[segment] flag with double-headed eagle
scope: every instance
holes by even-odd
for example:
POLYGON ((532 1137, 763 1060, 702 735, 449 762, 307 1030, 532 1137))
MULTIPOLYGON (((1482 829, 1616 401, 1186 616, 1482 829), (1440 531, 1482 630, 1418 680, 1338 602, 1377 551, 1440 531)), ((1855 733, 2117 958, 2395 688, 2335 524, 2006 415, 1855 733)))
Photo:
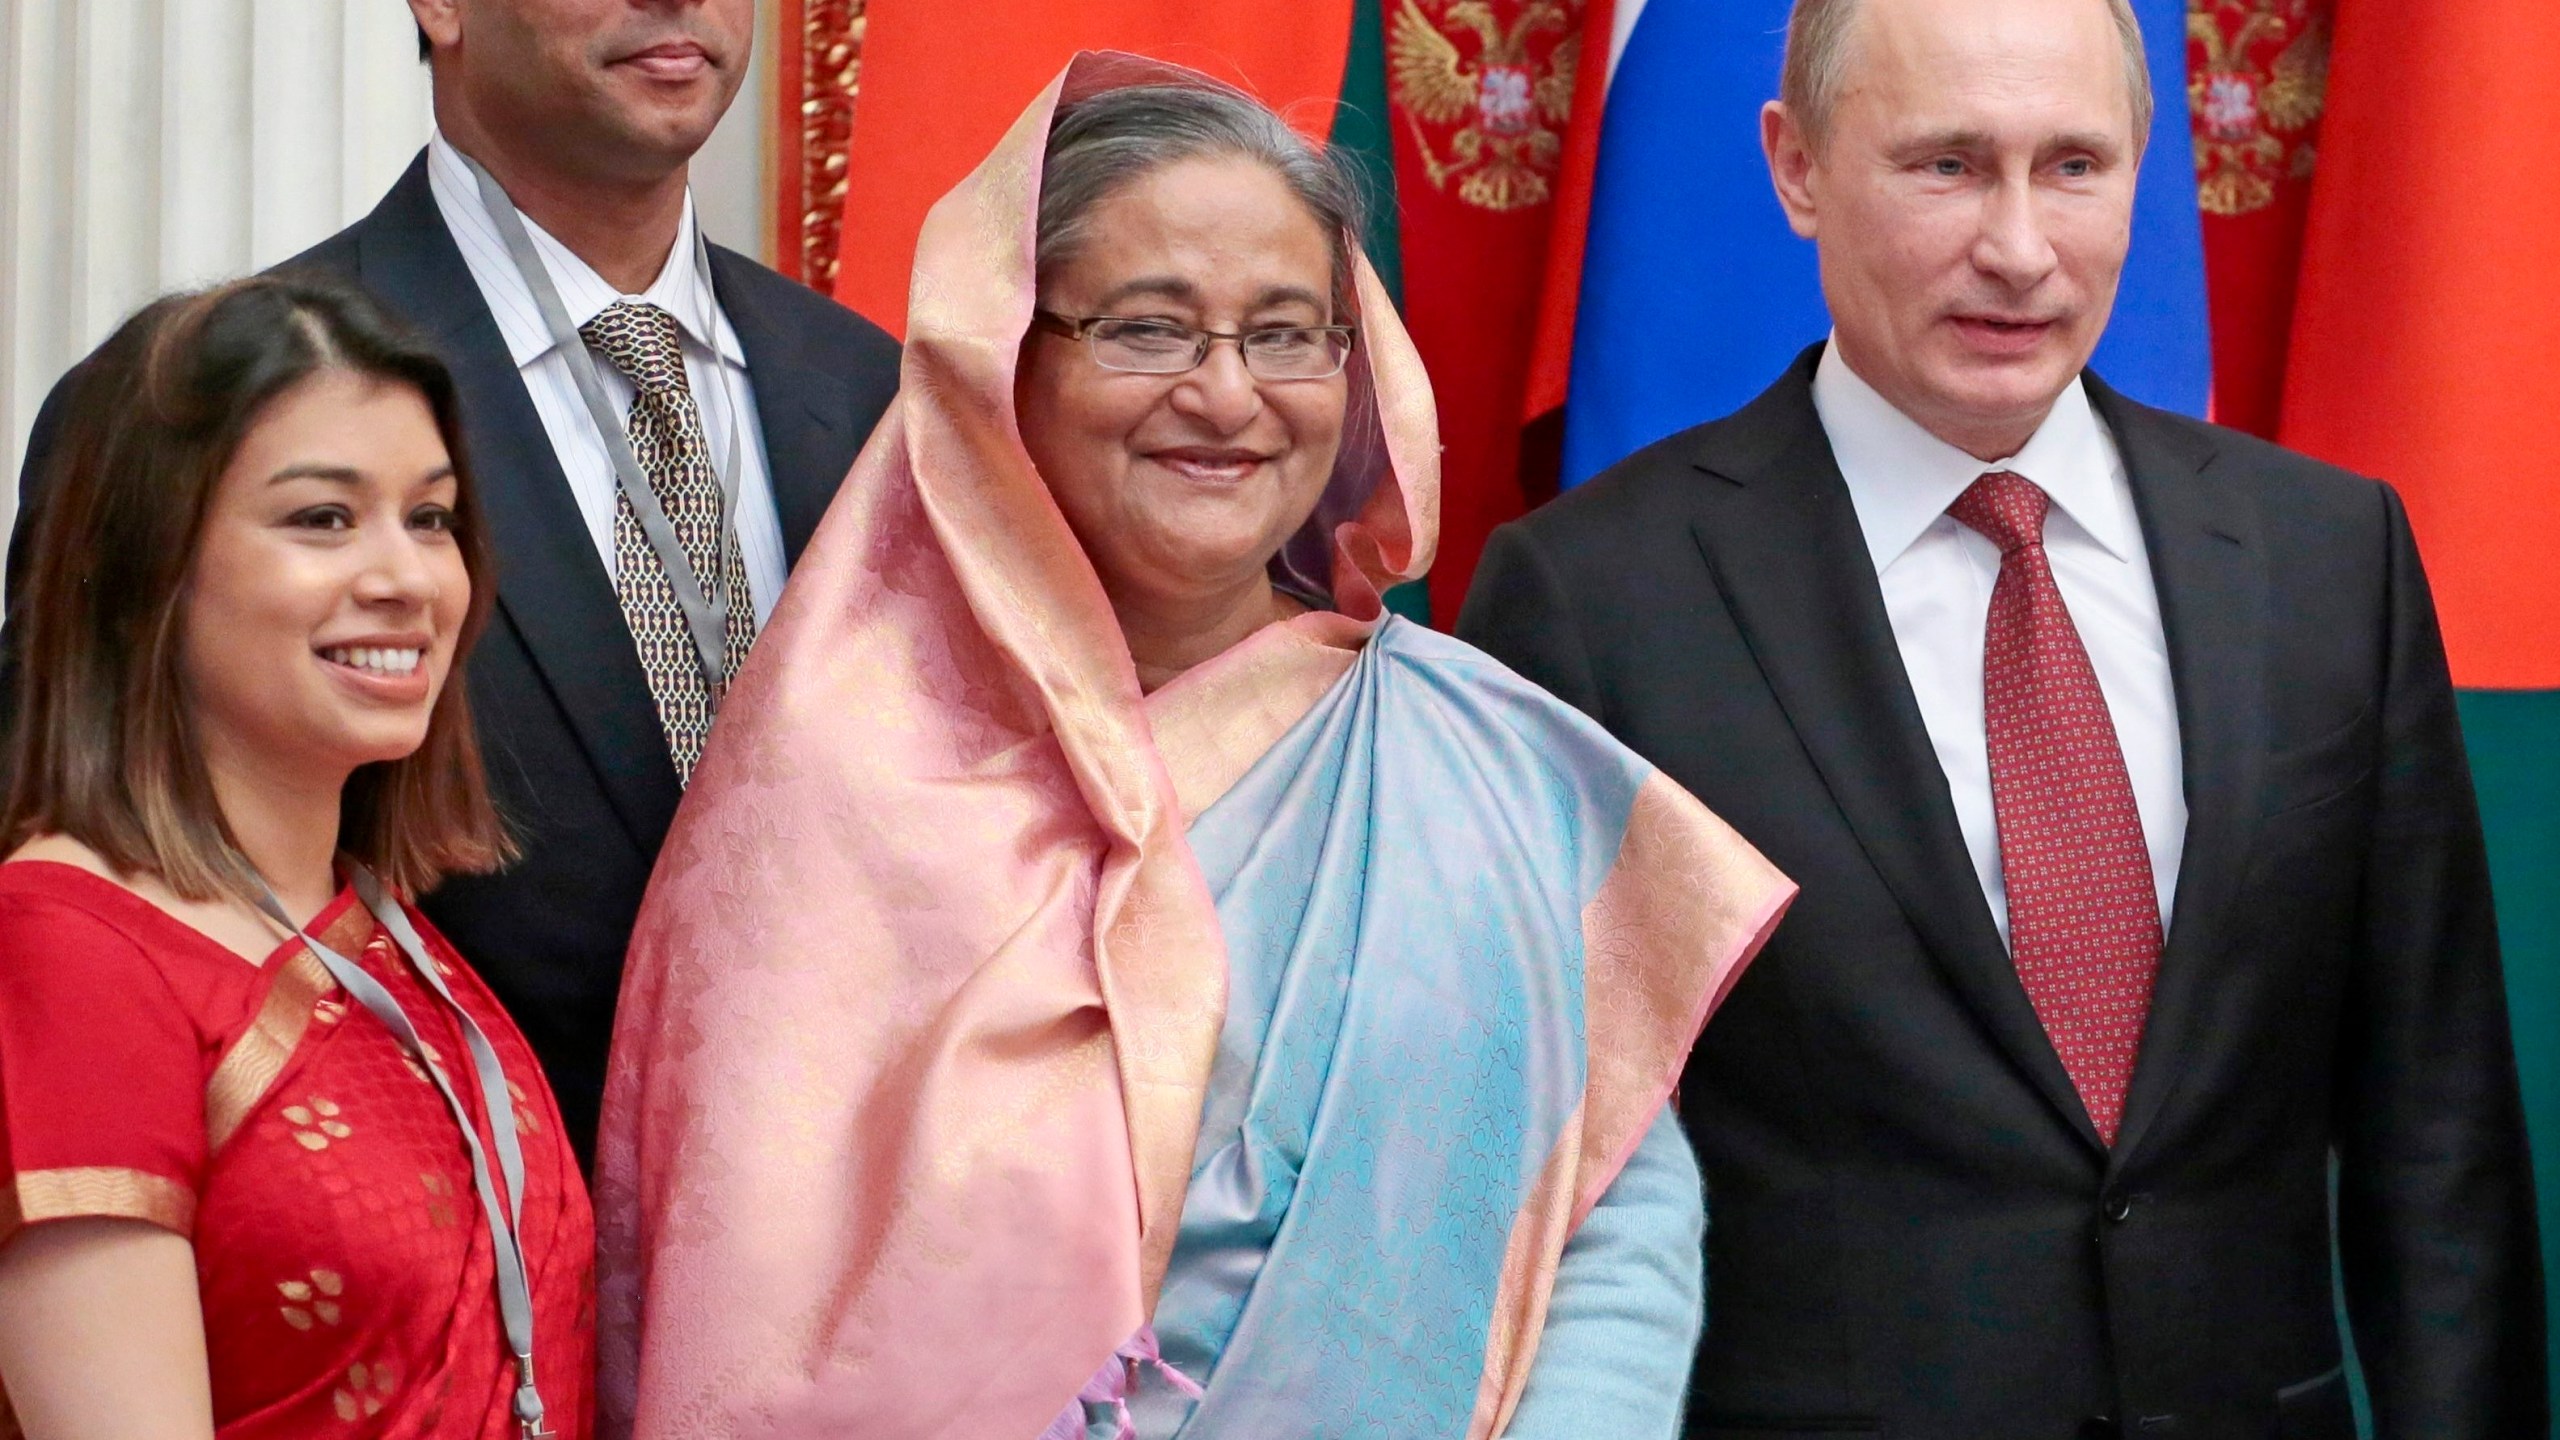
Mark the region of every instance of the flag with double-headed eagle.
POLYGON ((2190 0, 2187 105, 2190 114, 2209 283, 2213 372, 2212 419, 2270 438, 2276 435, 2300 263, 2326 92, 2334 0, 2190 0))
POLYGON ((1405 315, 1440 399, 1444 485, 1441 548, 1430 579, 1431 614, 1454 619, 1487 535, 1552 490, 1552 458, 1534 445, 1523 453, 1523 426, 1536 307, 1555 214, 1555 185, 1580 62, 1582 0, 1392 0, 1385 20, 1395 185, 1403 266, 1405 315))

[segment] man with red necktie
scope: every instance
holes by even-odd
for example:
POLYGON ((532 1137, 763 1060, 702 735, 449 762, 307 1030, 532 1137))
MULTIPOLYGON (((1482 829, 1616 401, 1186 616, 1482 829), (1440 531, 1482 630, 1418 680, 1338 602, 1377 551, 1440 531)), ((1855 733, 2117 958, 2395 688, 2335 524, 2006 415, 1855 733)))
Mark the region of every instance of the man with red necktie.
POLYGON ((1802 886, 1802 898, 1698 1045, 1681 1096, 1708 1183, 1708 1326, 1692 1388, 1690 1436, 2018 1440, 2353 1436, 2341 1299, 2382 1439, 2487 1440, 2548 1434, 2544 1319, 2531 1185, 2482 840, 2435 617, 2403 508, 2388 487, 2124 398, 2084 370, 2113 305, 2152 102, 2135 18, 2122 0, 1798 0, 1763 136, 1781 205, 1817 249, 1834 333, 1743 411, 1656 444, 1492 539, 1458 631, 1596 717, 1734 824, 1802 886))

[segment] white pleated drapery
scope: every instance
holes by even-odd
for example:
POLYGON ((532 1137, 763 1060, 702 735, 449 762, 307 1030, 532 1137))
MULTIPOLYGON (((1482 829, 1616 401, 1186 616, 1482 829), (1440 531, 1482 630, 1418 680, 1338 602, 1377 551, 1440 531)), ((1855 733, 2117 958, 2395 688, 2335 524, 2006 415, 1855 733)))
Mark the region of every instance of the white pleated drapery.
POLYGON ((368 211, 424 143, 430 128, 428 83, 408 9, 394 0, 0 0, 0 447, 0 528, 14 517, 16 480, 29 426, 53 382, 126 316, 158 294, 249 272, 294 255, 368 211))

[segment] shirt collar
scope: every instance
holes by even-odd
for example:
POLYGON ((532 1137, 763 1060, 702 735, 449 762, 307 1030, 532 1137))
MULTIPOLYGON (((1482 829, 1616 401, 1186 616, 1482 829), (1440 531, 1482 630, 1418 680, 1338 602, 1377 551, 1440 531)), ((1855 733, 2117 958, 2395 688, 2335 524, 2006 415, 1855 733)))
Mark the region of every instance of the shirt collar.
MULTIPOLYGON (((529 216, 520 217, 574 327, 581 327, 618 300, 632 299, 654 304, 673 315, 681 332, 695 346, 715 351, 727 362, 744 368, 743 347, 694 262, 696 213, 688 186, 676 239, 657 278, 640 294, 626 297, 529 216)), ((491 306, 514 363, 521 368, 553 350, 556 344, 482 199, 478 183, 458 150, 437 130, 429 141, 430 180, 448 222, 483 231, 481 251, 494 252, 493 263, 473 268, 483 287, 495 285, 522 303, 491 306)))
POLYGON ((2016 456, 1986 463, 1943 441, 1896 408, 1841 359, 1835 339, 1825 346, 1813 383, 1813 400, 1852 498, 1872 562, 1879 574, 1901 556, 1979 476, 1992 471, 2009 470, 2038 484, 2067 518, 2116 559, 2130 563, 2141 551, 2120 457, 2077 377, 2064 390, 2039 428, 2016 456))

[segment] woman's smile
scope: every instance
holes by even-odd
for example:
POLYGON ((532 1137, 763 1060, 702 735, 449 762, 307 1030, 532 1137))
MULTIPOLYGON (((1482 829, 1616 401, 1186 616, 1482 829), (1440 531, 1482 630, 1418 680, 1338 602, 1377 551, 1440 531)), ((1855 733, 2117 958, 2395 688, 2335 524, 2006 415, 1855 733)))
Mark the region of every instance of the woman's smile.
POLYGON ((1275 456, 1243 447, 1190 445, 1144 452, 1144 459, 1182 479, 1204 487, 1235 488, 1254 478, 1275 456))
POLYGON ((315 647, 315 655, 334 681, 358 700, 396 707, 420 706, 430 700, 434 674, 425 662, 435 646, 433 637, 418 633, 358 637, 315 647))

